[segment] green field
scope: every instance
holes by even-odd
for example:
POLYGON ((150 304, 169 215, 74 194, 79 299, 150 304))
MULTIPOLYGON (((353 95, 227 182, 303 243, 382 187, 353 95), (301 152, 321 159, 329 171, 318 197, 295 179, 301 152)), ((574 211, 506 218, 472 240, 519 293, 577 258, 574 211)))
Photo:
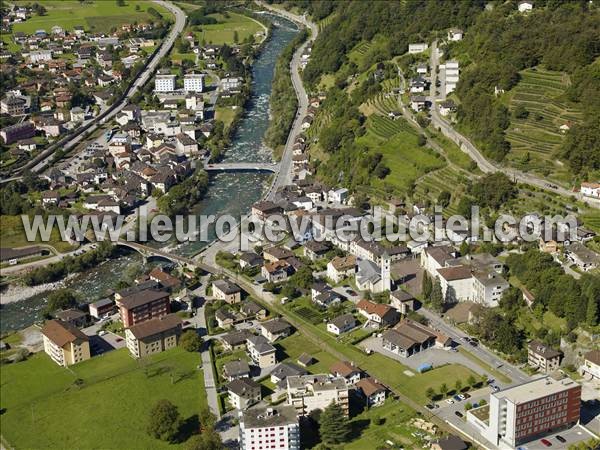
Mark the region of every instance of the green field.
POLYGON ((24 362, 3 366, 0 372, 1 385, 0 407, 7 410, 0 417, 3 438, 13 448, 98 448, 109 449, 126 448, 130 449, 171 448, 175 446, 154 439, 145 432, 149 411, 157 400, 168 399, 178 407, 182 418, 189 422, 206 403, 202 372, 196 369, 200 355, 186 352, 178 348, 153 356, 146 365, 131 358, 127 349, 115 350, 66 369, 58 366, 45 353, 39 353, 24 362), (84 380, 80 387, 73 382, 78 379, 84 380))
MULTIPOLYGON (((12 216, 2 215, 0 218, 0 237, 2 247, 15 248, 34 245, 42 242, 38 235, 38 237, 35 242, 31 242, 27 241, 23 226, 22 220, 20 216, 12 216)), ((60 252, 65 252, 73 250, 77 247, 61 240, 60 234, 58 228, 54 227, 51 233, 49 242, 43 242, 43 243, 53 247, 60 252)))
MULTIPOLYGON (((60 26, 67 30, 71 30, 76 26, 83 26, 87 31, 106 32, 117 26, 128 23, 157 20, 145 11, 151 6, 166 18, 171 18, 170 12, 152 1, 140 0, 127 0, 124 7, 117 6, 115 1, 107 0, 98 0, 81 2, 72 0, 44 0, 41 4, 46 7, 48 13, 44 16, 33 16, 23 23, 14 24, 13 32, 21 31, 30 34, 39 29, 45 29, 49 34, 51 28, 56 25, 60 26), (139 11, 136 11, 136 6, 139 6, 139 11)), ((33 2, 20 0, 11 3, 18 5, 25 5, 33 2)))
POLYGON ((372 113, 367 122, 367 133, 356 141, 363 144, 373 152, 381 153, 386 166, 390 168, 390 173, 383 179, 376 179, 373 183, 375 188, 383 189, 386 185, 391 187, 397 195, 408 193, 412 183, 418 178, 428 172, 443 167, 445 163, 441 157, 431 150, 417 145, 417 134, 403 118, 393 120, 387 117, 372 113))
POLYGON ((570 83, 568 75, 564 73, 544 70, 540 68, 525 70, 521 72, 521 80, 510 93, 509 107, 512 113, 518 105, 522 105, 529 112, 529 116, 524 119, 511 118, 511 127, 507 131, 507 137, 511 144, 511 150, 507 160, 516 167, 522 170, 530 171, 550 177, 558 181, 569 182, 571 177, 567 167, 560 164, 556 161, 556 155, 562 144, 564 137, 558 128, 562 125, 567 124, 571 126, 581 120, 581 112, 576 105, 565 100, 565 91, 570 83), (529 152, 529 160, 526 159, 529 152))
POLYGON ((200 42, 204 41, 208 44, 220 45, 225 44, 234 44, 234 34, 237 30, 238 40, 240 43, 248 37, 258 32, 265 32, 265 28, 257 21, 247 16, 238 13, 228 12, 228 18, 221 14, 211 14, 210 17, 214 17, 219 23, 215 24, 201 25, 193 27, 194 34, 200 42))

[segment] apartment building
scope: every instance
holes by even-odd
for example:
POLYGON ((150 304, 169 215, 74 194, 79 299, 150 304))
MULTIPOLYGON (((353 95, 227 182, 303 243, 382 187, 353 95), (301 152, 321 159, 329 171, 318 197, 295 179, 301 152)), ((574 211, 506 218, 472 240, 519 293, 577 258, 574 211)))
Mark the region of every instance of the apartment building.
POLYGON ((11 125, 0 130, 0 136, 4 142, 4 144, 8 145, 19 140, 31 138, 35 136, 35 125, 31 122, 27 121, 27 122, 18 123, 18 124, 11 125))
POLYGON ((150 289, 139 291, 125 297, 120 298, 116 300, 122 322, 124 327, 128 328, 132 326, 155 318, 164 316, 170 313, 170 304, 169 295, 167 292, 150 289))
POLYGON ((272 345, 269 342, 264 336, 252 336, 247 339, 247 350, 249 355, 256 365, 262 368, 273 366, 277 363, 276 355, 276 348, 272 345))
POLYGON ((548 373, 559 369, 562 353, 536 340, 532 340, 528 346, 528 365, 537 369, 542 372, 548 373))
POLYGON ((146 321, 130 327, 125 330, 126 342, 127 347, 134 358, 140 358, 176 347, 182 330, 182 320, 175 314, 171 314, 146 321))
POLYGON ((212 294, 216 299, 223 300, 229 304, 240 303, 241 301, 241 289, 237 285, 224 279, 220 279, 216 280, 212 283, 212 294))
POLYGON ((240 444, 241 450, 256 450, 260 449, 279 450, 300 450, 300 428, 296 411, 292 406, 278 405, 278 406, 266 408, 253 408, 239 413, 240 444))
POLYGON ((44 350, 51 358, 55 363, 65 367, 91 358, 90 352, 89 339, 84 333, 74 326, 66 322, 59 320, 49 320, 45 324, 41 331, 43 336, 44 350))
POLYGON ((204 88, 204 80, 205 74, 186 74, 184 77, 184 91, 189 92, 203 92, 204 88))
POLYGON ((548 434, 568 428, 578 423, 580 416, 581 392, 581 386, 569 378, 557 380, 547 376, 520 385, 496 392, 491 394, 489 404, 469 411, 467 415, 467 421, 473 425, 493 444, 501 448, 514 447, 536 439, 541 438, 548 434))
POLYGON ((176 81, 176 75, 164 74, 157 74, 155 78, 155 92, 171 92, 175 91, 176 81))
POLYGON ((339 405, 347 416, 349 412, 349 391, 347 383, 345 379, 341 377, 332 377, 326 374, 310 375, 286 377, 287 385, 287 402, 296 409, 298 415, 304 416, 317 409, 323 410, 333 402, 339 405))

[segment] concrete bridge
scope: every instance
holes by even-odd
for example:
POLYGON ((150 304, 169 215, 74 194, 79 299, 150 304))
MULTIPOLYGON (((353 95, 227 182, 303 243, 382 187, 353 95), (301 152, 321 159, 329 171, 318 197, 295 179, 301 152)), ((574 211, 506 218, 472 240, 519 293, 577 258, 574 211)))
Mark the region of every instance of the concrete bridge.
POLYGON ((208 172, 267 172, 276 173, 280 170, 279 163, 269 163, 247 162, 234 162, 230 163, 206 163, 203 168, 208 172))

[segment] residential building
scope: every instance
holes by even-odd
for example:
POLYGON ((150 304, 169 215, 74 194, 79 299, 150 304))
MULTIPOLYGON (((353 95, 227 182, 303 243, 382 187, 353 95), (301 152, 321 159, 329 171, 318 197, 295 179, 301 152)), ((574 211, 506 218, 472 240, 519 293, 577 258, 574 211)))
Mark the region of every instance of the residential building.
POLYGON ((239 423, 240 436, 239 440, 241 450, 256 450, 262 448, 267 448, 267 441, 269 450, 300 450, 300 429, 296 411, 292 406, 278 405, 278 406, 266 408, 255 408, 240 412, 239 423))
POLYGON ((75 327, 80 328, 86 325, 88 321, 86 313, 78 309, 72 308, 68 309, 59 311, 54 314, 55 318, 63 322, 69 323, 71 325, 75 327))
POLYGON ((252 335, 246 330, 241 330, 239 331, 233 331, 227 334, 223 335, 219 338, 222 343, 225 350, 229 351, 233 351, 245 348, 247 339, 252 335))
POLYGON ((229 361, 223 365, 223 374, 224 378, 230 381, 243 378, 248 378, 250 375, 250 368, 248 364, 245 360, 237 360, 229 361))
POLYGON ((331 377, 326 374, 313 374, 301 376, 291 376, 286 378, 287 384, 287 403, 295 408, 298 416, 304 416, 317 409, 323 410, 333 402, 339 405, 346 416, 349 414, 349 390, 345 379, 340 377, 331 377))
POLYGON ((171 92, 175 91, 176 81, 176 75, 164 74, 157 74, 155 77, 155 92, 171 92))
POLYGON ((338 361, 330 367, 330 373, 335 377, 341 377, 345 379, 348 385, 354 385, 359 382, 363 375, 363 371, 352 362, 346 361, 338 361))
POLYGON ((411 320, 405 319, 392 329, 389 330, 382 334, 382 344, 384 349, 403 357, 408 357, 434 346, 437 338, 435 331, 425 326, 411 320))
POLYGON ((252 336, 247 339, 247 350, 249 355, 256 365, 261 368, 271 367, 277 363, 276 356, 276 348, 263 336, 252 336))
POLYGON ((356 272, 356 258, 353 254, 348 256, 344 257, 335 256, 327 265, 327 277, 336 283, 341 282, 344 278, 353 276, 356 272))
POLYGON ((475 408, 467 412, 467 421, 471 424, 494 445, 503 448, 513 448, 533 440, 542 438, 546 435, 575 425, 580 420, 581 394, 581 386, 568 377, 559 381, 548 376, 492 393, 488 404, 482 407, 475 408))
POLYGON ((588 182, 582 182, 581 184, 581 188, 580 190, 582 195, 595 198, 600 198, 600 183, 588 182))
POLYGON ((391 290, 391 279, 390 272, 391 262, 389 256, 383 260, 380 266, 369 260, 358 260, 356 274, 355 278, 356 286, 360 291, 368 291, 374 293, 379 293, 391 290))
POLYGON ((559 369, 562 353, 536 340, 532 340, 528 346, 528 366, 538 369, 540 372, 548 373, 552 372, 559 369))
POLYGON ((125 330, 125 334, 127 347, 134 358, 142 358, 149 355, 162 352, 169 349, 176 347, 182 331, 182 322, 180 317, 175 314, 169 314, 133 325, 125 330))
POLYGON ((593 270, 600 266, 600 255, 579 242, 574 242, 569 245, 564 247, 564 252, 567 259, 577 266, 578 269, 585 272, 593 270))
POLYGON ((471 299, 473 292, 473 278, 471 270, 468 266, 461 265, 459 266, 447 267, 441 268, 437 270, 438 275, 445 301, 448 303, 454 303, 471 299))
POLYGON ((304 252, 304 256, 308 258, 312 261, 323 258, 331 248, 327 243, 323 242, 319 242, 311 240, 304 244, 303 248, 304 252))
POLYGON ((204 88, 204 82, 205 74, 185 74, 184 77, 184 91, 189 92, 203 92, 204 88))
POLYGON ((51 358, 55 363, 65 367, 91 358, 89 342, 89 337, 77 328, 69 323, 58 320, 49 320, 44 325, 41 331, 43 338, 44 350, 51 358))
POLYGON ((89 310, 90 316, 99 319, 106 317, 112 314, 116 309, 115 301, 109 298, 105 298, 89 304, 89 310))
POLYGON ((590 378, 594 380, 600 380, 600 350, 592 350, 594 351, 587 352, 584 356, 584 361, 579 370, 581 374, 584 378, 590 378))
POLYGON ((279 364, 272 370, 270 374, 270 378, 271 382, 277 384, 279 387, 286 388, 287 384, 285 382, 286 378, 290 376, 299 376, 308 374, 308 372, 303 368, 296 365, 288 362, 284 362, 279 364))
POLYGON ((219 300, 223 300, 229 304, 241 303, 241 289, 235 284, 227 280, 220 279, 213 281, 212 286, 212 293, 213 297, 219 300))
POLYGON ((489 307, 494 307, 498 306, 501 297, 505 290, 510 287, 509 283, 500 275, 494 272, 474 272, 472 275, 473 286, 472 290, 473 296, 473 301, 489 307))
POLYGON ((233 92, 238 91, 241 89, 242 81, 242 79, 237 77, 227 77, 221 79, 221 89, 224 91, 229 91, 233 92))
POLYGON ((12 144, 12 143, 20 140, 25 139, 31 138, 35 136, 35 126, 32 122, 26 121, 27 122, 18 123, 4 128, 0 130, 0 136, 6 145, 12 144))
POLYGON ((449 30, 447 36, 449 41, 458 41, 462 40, 464 34, 463 30, 455 28, 453 28, 449 30))
POLYGON ((415 310, 415 304, 416 300, 413 295, 405 291, 399 289, 390 293, 390 305, 396 309, 400 314, 407 315, 411 311, 415 310))
POLYGON ((349 331, 356 327, 356 320, 352 314, 348 313, 337 317, 333 319, 327 323, 327 331, 332 333, 336 335, 339 335, 349 331))
POLYGON ((271 342, 275 342, 277 340, 288 336, 292 334, 292 328, 290 324, 284 320, 279 318, 278 318, 260 324, 261 334, 271 342))
POLYGON ((262 266, 265 260, 259 255, 253 252, 245 252, 240 255, 239 260, 239 264, 242 269, 248 268, 252 268, 262 266))
POLYGON ((518 11, 522 13, 526 13, 531 11, 533 8, 533 2, 529 0, 520 0, 518 4, 518 11))
POLYGON ((240 314, 246 319, 250 319, 254 318, 258 320, 263 320, 266 318, 267 312, 266 308, 252 301, 249 300, 242 303, 240 307, 240 314))
POLYGON ((37 63, 51 60, 52 58, 52 52, 49 50, 34 50, 36 51, 31 51, 29 54, 29 60, 33 63, 37 63))
POLYGON ((363 298, 357 304, 358 312, 369 320, 374 325, 381 327, 391 326, 397 323, 398 319, 398 313, 396 309, 386 304, 372 302, 363 298))
POLYGON ((119 309, 120 316, 124 327, 128 328, 134 325, 156 318, 164 316, 170 313, 170 300, 167 292, 149 289, 136 292, 126 297, 116 299, 116 304, 119 309))
POLYGON ((367 407, 376 407, 384 404, 385 402, 387 390, 385 386, 380 383, 375 379, 371 377, 360 379, 356 384, 357 391, 365 401, 367 407))
POLYGON ((244 410, 261 401, 261 385, 250 378, 240 378, 229 382, 226 386, 229 396, 230 403, 238 410, 244 410))
POLYGON ((271 262, 265 262, 261 269, 261 274, 268 282, 273 283, 279 283, 285 281, 293 272, 293 268, 287 262, 283 260, 271 262))
POLYGON ((278 215, 283 213, 283 209, 278 205, 270 201, 263 201, 252 204, 251 214, 261 220, 265 220, 267 218, 271 215, 278 215))
POLYGON ((0 101, 0 113, 12 116, 16 116, 25 114, 26 108, 26 100, 21 97, 17 97, 13 95, 9 95, 1 100, 0 101))
POLYGON ((416 54, 421 53, 427 50, 428 48, 428 44, 426 43, 416 43, 412 44, 409 44, 408 53, 411 54, 416 54))

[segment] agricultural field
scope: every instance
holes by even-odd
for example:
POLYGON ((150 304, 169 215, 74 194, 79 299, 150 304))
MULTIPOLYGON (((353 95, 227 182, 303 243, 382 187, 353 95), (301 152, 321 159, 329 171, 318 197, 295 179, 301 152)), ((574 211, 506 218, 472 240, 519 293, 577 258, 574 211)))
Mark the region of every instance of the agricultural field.
POLYGON ((178 407, 182 418, 188 425, 193 425, 195 416, 201 407, 206 405, 202 372, 196 369, 199 359, 198 353, 189 353, 177 348, 154 356, 145 361, 135 361, 126 348, 109 352, 68 368, 59 367, 44 353, 38 353, 26 361, 3 366, 1 372, 1 406, 5 411, 0 418, 4 438, 11 448, 122 448, 135 449, 184 447, 184 442, 195 427, 189 426, 189 430, 182 430, 181 443, 171 444, 151 438, 146 432, 149 411, 156 401, 167 398, 178 407))
POLYGON ((16 248, 40 244, 45 244, 50 246, 62 253, 70 251, 78 247, 62 240, 59 231, 57 227, 53 227, 49 242, 42 242, 39 234, 34 242, 29 242, 26 237, 21 217, 17 216, 2 215, 0 218, 0 238, 2 242, 2 247, 16 248))
MULTIPOLYGON (((41 3, 47 10, 47 14, 43 16, 33 16, 24 22, 14 24, 12 32, 23 32, 30 34, 39 29, 45 29, 48 33, 53 26, 60 26, 67 30, 71 30, 76 26, 83 26, 87 31, 98 32, 108 32, 113 28, 128 23, 156 20, 153 16, 146 12, 151 6, 167 19, 172 17, 168 10, 149 0, 130 0, 125 2, 125 6, 119 7, 115 1, 97 0, 87 0, 83 2, 72 0, 45 0, 41 3)), ((18 5, 25 5, 33 2, 19 0, 11 3, 18 5)))
POLYGON ((414 192, 414 199, 435 201, 443 190, 451 193, 451 204, 444 209, 444 216, 449 216, 456 213, 456 207, 465 189, 465 185, 468 179, 464 174, 455 168, 450 166, 430 172, 421 178, 417 180, 414 192))
POLYGON ((386 166, 390 168, 390 173, 383 179, 374 180, 373 184, 376 189, 392 189, 397 195, 409 193, 413 182, 423 175, 433 170, 443 167, 445 163, 443 159, 432 150, 425 147, 419 147, 417 143, 417 134, 403 118, 393 120, 385 116, 374 114, 368 117, 367 126, 367 134, 356 140, 375 152, 381 153, 386 166))
POLYGON ((581 119, 581 112, 576 105, 569 103, 565 98, 565 91, 570 82, 568 75, 564 73, 544 70, 539 68, 521 71, 521 80, 509 94, 509 108, 513 114, 518 105, 524 107, 528 113, 528 117, 519 119, 512 117, 510 129, 506 132, 512 148, 507 161, 522 171, 530 171, 563 183, 569 184, 571 177, 567 167, 557 160, 556 156, 562 144, 564 136, 559 127, 565 124, 571 126, 581 119))
POLYGON ((214 18, 220 23, 214 24, 201 25, 192 27, 192 30, 199 41, 214 45, 231 44, 235 43, 234 35, 237 31, 238 38, 238 42, 242 42, 247 38, 259 32, 265 33, 266 29, 261 23, 247 16, 229 11, 226 16, 222 14, 212 14, 208 16, 214 18))
POLYGON ((358 66, 359 71, 364 71, 370 67, 375 60, 375 56, 385 52, 385 48, 388 44, 388 40, 385 36, 377 35, 370 41, 362 41, 353 48, 348 55, 349 60, 358 66))

